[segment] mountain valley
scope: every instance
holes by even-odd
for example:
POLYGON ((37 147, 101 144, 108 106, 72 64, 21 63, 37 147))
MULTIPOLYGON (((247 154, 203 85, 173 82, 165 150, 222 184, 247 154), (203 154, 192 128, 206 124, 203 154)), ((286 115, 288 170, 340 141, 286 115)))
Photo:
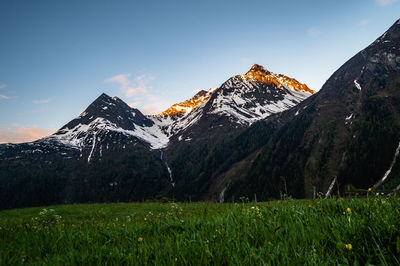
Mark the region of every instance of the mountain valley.
POLYGON ((293 78, 271 72, 257 63, 245 74, 231 77, 219 87, 200 91, 190 99, 173 105, 160 114, 146 116, 117 97, 111 97, 103 93, 81 114, 52 135, 30 143, 0 145, 0 209, 66 203, 94 202, 143 201, 163 196, 184 201, 212 200, 221 202, 244 196, 261 200, 282 197, 286 194, 296 198, 312 197, 314 190, 325 193, 335 176, 339 184, 335 190, 341 191, 346 188, 369 188, 380 182, 387 188, 396 188, 400 183, 400 165, 397 160, 400 137, 400 19, 392 27, 369 46, 350 59, 331 76, 317 93, 293 78))

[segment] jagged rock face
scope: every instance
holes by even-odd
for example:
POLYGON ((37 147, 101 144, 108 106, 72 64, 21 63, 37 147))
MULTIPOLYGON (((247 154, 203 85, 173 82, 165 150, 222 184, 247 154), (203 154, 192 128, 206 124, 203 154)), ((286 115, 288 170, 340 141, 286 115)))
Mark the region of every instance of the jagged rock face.
MULTIPOLYGON (((64 126, 52 136, 43 139, 40 141, 57 141, 67 145, 82 149, 88 146, 93 146, 96 142, 101 143, 100 135, 104 136, 108 134, 121 134, 137 138, 149 144, 151 148, 158 149, 166 146, 168 142, 167 138, 155 124, 152 120, 143 115, 139 110, 129 107, 126 103, 116 97, 112 98, 103 93, 77 118, 73 120, 64 126)), ((108 143, 102 143, 105 145, 111 145, 108 143)))
POLYGON ((281 112, 296 105, 313 94, 306 91, 292 89, 281 83, 273 78, 270 79, 266 74, 261 82, 257 79, 249 78, 244 78, 240 76, 233 77, 226 82, 215 92, 208 105, 207 113, 228 116, 230 120, 242 125, 250 125, 256 121, 263 119, 275 113, 281 112))

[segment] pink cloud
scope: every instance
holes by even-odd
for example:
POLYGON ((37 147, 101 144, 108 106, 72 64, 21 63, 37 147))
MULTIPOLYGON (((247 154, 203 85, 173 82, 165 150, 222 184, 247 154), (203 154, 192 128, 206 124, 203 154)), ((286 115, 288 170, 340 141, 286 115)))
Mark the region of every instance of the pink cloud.
POLYGON ((138 101, 136 102, 128 103, 129 106, 133 108, 137 108, 137 107, 142 105, 142 103, 138 101))
POLYGON ((151 115, 158 114, 162 112, 169 107, 165 104, 153 103, 154 104, 149 104, 141 108, 140 109, 141 112, 146 115, 151 115))
POLYGON ((132 79, 130 74, 118 74, 104 81, 106 83, 115 83, 119 85, 122 93, 127 97, 135 97, 134 102, 128 104, 134 108, 138 108, 142 113, 147 114, 156 114, 161 112, 170 106, 159 96, 151 92, 151 86, 148 84, 155 78, 150 75, 139 75, 132 79))
POLYGON ((34 126, 30 127, 21 126, 16 124, 10 125, 0 125, 0 143, 17 143, 30 142, 55 133, 56 130, 50 129, 39 128, 34 126))
POLYGON ((148 89, 151 87, 147 84, 153 79, 155 79, 151 76, 145 75, 141 75, 134 78, 134 82, 130 80, 130 74, 119 74, 117 75, 112 77, 104 81, 104 82, 109 83, 116 83, 120 85, 120 88, 122 92, 126 97, 139 96, 147 96, 151 95, 148 89))
POLYGON ((376 3, 381 6, 385 6, 398 1, 399 0, 375 0, 376 3))

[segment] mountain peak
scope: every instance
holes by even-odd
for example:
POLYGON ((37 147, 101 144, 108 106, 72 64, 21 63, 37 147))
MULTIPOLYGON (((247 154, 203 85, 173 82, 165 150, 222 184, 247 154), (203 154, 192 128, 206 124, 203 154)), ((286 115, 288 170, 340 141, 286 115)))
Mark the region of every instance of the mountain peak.
POLYGON ((267 84, 273 84, 279 88, 286 87, 292 90, 299 91, 303 91, 311 94, 315 94, 314 90, 309 89, 307 85, 299 82, 296 79, 288 77, 282 74, 276 74, 267 70, 263 65, 254 64, 246 74, 235 76, 242 80, 259 82, 267 84))
POLYGON ((254 64, 251 68, 246 74, 250 72, 258 72, 263 73, 268 75, 272 72, 269 72, 266 68, 261 65, 257 64, 254 64))
POLYGON ((212 94, 216 89, 217 88, 211 88, 207 91, 205 90, 201 90, 197 93, 191 98, 183 102, 178 103, 173 105, 166 110, 159 114, 155 115, 156 116, 183 116, 189 113, 195 108, 201 104, 205 102, 210 98, 212 94))

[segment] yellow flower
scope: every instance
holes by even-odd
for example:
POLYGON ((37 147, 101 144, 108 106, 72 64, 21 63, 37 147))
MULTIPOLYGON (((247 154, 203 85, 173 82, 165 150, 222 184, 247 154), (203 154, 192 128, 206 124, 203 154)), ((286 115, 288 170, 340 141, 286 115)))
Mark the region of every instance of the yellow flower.
POLYGON ((140 236, 138 239, 138 242, 142 242, 143 240, 142 236, 141 238, 140 236))
POLYGON ((352 249, 352 245, 349 243, 350 244, 345 244, 346 249, 351 250, 352 249))
POLYGON ((307 206, 310 208, 313 206, 310 204, 307 206))
POLYGON ((350 210, 352 209, 348 208, 345 210, 350 213, 352 211, 350 210))
POLYGON ((148 220, 146 219, 148 218, 144 217, 144 221, 148 220))
POLYGON ((372 191, 372 188, 368 188, 368 192, 372 191))

